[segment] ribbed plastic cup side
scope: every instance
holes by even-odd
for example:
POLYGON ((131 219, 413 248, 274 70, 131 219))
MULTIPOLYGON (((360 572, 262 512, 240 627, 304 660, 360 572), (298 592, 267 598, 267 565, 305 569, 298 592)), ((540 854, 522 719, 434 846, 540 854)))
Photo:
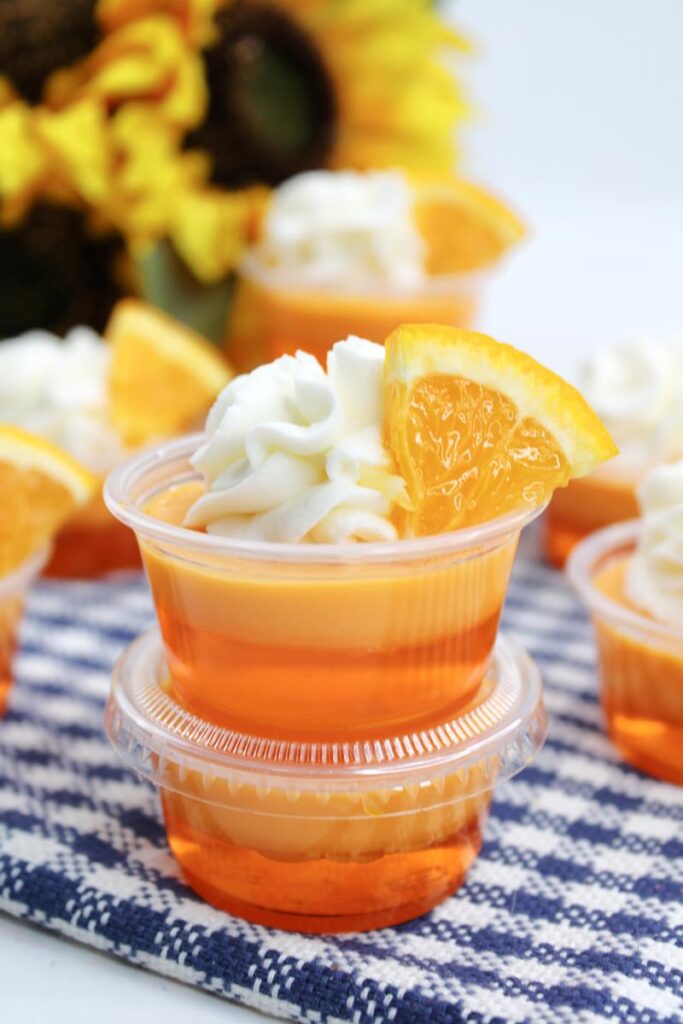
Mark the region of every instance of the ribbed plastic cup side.
POLYGON ((641 523, 633 520, 596 533, 583 542, 572 555, 568 567, 570 578, 586 602, 594 622, 598 650, 601 694, 608 731, 629 762, 649 773, 669 781, 683 783, 683 630, 660 622, 635 608, 624 592, 624 578, 637 541, 641 523))
POLYGON ((195 437, 147 453, 110 477, 105 495, 112 511, 136 531, 155 604, 175 693, 194 711, 220 725, 281 737, 326 740, 342 731, 351 739, 383 735, 446 718, 472 697, 483 677, 494 643, 520 530, 541 511, 536 508, 452 534, 386 544, 342 545, 289 545, 231 541, 157 522, 143 513, 147 502, 165 488, 199 479, 187 459, 200 441, 195 437))

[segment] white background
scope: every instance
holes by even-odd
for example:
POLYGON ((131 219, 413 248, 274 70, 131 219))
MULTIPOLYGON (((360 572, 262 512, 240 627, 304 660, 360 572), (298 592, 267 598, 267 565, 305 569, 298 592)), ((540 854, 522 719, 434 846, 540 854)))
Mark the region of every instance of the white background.
POLYGON ((681 0, 464 0, 451 6, 461 23, 477 33, 481 56, 472 60, 466 76, 482 112, 468 130, 467 170, 515 201, 531 225, 532 239, 512 258, 488 291, 482 328, 500 339, 522 346, 560 372, 573 377, 579 359, 597 346, 644 331, 666 334, 683 327, 683 11, 681 0))
MULTIPOLYGON (((522 346, 557 370, 572 375, 580 358, 599 345, 646 330, 664 333, 683 329, 683 119, 683 0, 462 0, 454 8, 460 22, 479 38, 480 52, 466 69, 471 91, 482 111, 467 131, 467 170, 514 200, 532 226, 533 236, 490 285, 482 327, 497 337, 522 346)), ((149 1020, 173 1024, 256 1024, 263 1016, 236 1008, 216 998, 139 971, 0 916, 0 982, 3 1020, 10 1024, 31 1024, 47 1011, 53 1024, 146 1024, 149 1020)))

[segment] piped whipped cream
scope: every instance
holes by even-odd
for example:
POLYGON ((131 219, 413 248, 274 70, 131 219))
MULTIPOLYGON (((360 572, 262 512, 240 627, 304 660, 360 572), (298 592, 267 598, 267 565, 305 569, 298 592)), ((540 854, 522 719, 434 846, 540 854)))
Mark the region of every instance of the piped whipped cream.
POLYGON ((398 287, 414 287, 424 280, 426 247, 415 222, 412 190, 404 175, 396 171, 353 172, 349 171, 312 171, 295 176, 275 190, 272 195, 257 253, 259 264, 274 270, 285 270, 290 278, 307 285, 368 287, 382 284, 398 287))
POLYGON ((683 460, 676 463, 659 466, 646 477, 638 490, 643 522, 638 547, 630 565, 626 581, 627 597, 658 620, 683 628, 683 460))
POLYGON ((396 474, 381 438, 383 406, 382 376, 384 361, 384 347, 360 338, 352 337, 335 345, 328 355, 326 372, 314 357, 302 352, 280 358, 230 382, 218 398, 206 421, 208 437, 191 461, 204 478, 208 489, 190 508, 184 524, 221 536, 272 542, 339 543, 361 541, 391 541, 398 536, 390 515, 396 503, 402 502, 405 491, 402 478, 396 474))
POLYGON ((110 355, 107 343, 86 326, 73 329, 63 341, 46 332, 36 330, 0 343, 0 421, 13 424, 41 435, 66 450, 93 471, 104 472, 113 466, 124 454, 120 439, 109 421, 108 378, 110 355))
POLYGON ((608 466, 610 472, 638 470, 661 461, 683 455, 683 339, 673 339, 668 343, 642 338, 601 350, 585 365, 580 382, 580 389, 612 434, 622 454, 608 466))

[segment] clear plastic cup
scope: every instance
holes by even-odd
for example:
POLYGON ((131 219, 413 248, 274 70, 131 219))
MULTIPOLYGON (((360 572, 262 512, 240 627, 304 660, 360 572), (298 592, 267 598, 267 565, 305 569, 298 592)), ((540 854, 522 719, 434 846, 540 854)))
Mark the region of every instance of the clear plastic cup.
POLYGON ((26 596, 30 588, 43 569, 50 555, 50 549, 46 547, 35 553, 8 575, 0 579, 0 718, 6 713, 9 694, 13 681, 12 663, 17 643, 19 628, 23 614, 26 596))
POLYGON ((629 521, 597 532, 576 547, 568 563, 569 577, 589 608, 595 626, 598 648, 601 698, 609 734, 629 763, 655 777, 683 785, 683 624, 678 628, 658 621, 637 609, 623 594, 623 576, 636 545, 641 522, 629 521))
POLYGON ((252 921, 288 929, 327 932, 375 928, 404 921, 424 913, 457 889, 480 848, 484 826, 495 785, 520 771, 541 748, 547 729, 540 676, 527 655, 500 638, 484 686, 474 702, 437 727, 387 739, 353 743, 306 744, 260 738, 222 729, 184 710, 168 691, 168 674, 158 633, 153 632, 136 640, 116 665, 105 720, 107 734, 126 764, 155 785, 161 798, 169 844, 192 888, 213 904, 252 921))
POLYGON ((247 732, 299 740, 362 739, 427 725, 450 715, 471 698, 482 681, 493 647, 520 532, 542 509, 528 510, 451 534, 387 543, 336 545, 256 543, 212 536, 163 522, 144 513, 150 500, 174 487, 200 479, 188 460, 202 439, 198 434, 148 451, 114 471, 106 482, 105 499, 112 513, 136 532, 154 600, 176 698, 192 711, 219 724, 247 732))
POLYGON ((466 328, 473 325, 486 272, 477 271, 430 276, 417 288, 368 286, 353 288, 303 285, 290 272, 264 267, 255 257, 242 265, 226 346, 227 355, 238 370, 242 372, 287 353, 302 349, 315 355, 324 363, 327 352, 335 342, 352 333, 380 343, 402 323, 444 323, 466 328))

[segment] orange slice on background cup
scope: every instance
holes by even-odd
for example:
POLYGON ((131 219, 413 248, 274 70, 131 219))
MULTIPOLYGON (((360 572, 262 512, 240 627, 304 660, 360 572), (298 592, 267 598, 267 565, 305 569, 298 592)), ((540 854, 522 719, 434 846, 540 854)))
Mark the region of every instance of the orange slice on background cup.
POLYGON ((128 447, 135 447, 154 439, 174 436, 198 425, 217 395, 230 380, 232 372, 226 360, 214 346, 200 335, 158 310, 138 300, 127 299, 117 303, 104 334, 112 347, 112 359, 110 373, 110 393, 113 424, 128 447))

